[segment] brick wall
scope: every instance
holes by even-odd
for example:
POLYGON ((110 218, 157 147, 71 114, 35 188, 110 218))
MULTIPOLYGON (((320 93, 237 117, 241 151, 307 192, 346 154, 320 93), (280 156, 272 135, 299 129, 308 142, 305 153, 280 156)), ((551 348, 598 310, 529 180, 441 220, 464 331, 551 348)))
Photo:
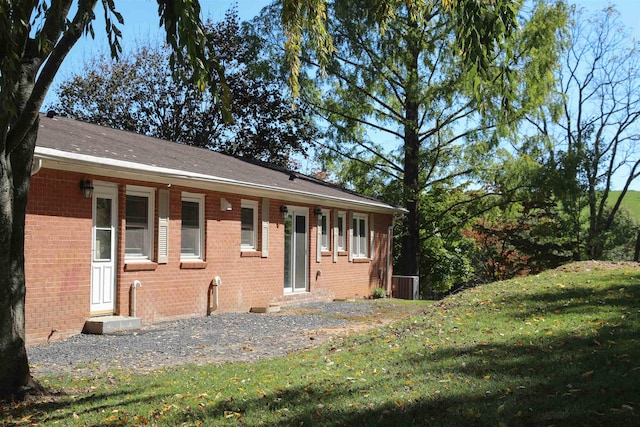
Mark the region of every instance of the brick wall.
MULTIPOLYGON (((293 304, 310 300, 330 300, 336 298, 361 298, 369 296, 373 288, 381 285, 379 270, 386 268, 387 227, 391 224, 391 215, 375 214, 374 260, 350 263, 346 252, 333 261, 332 252, 323 255, 320 263, 316 262, 317 219, 313 212, 315 205, 295 204, 309 209, 308 224, 309 248, 308 273, 309 292, 284 294, 284 217, 280 210, 280 205, 292 203, 274 199, 269 200, 269 249, 267 258, 262 256, 262 199, 212 191, 94 176, 90 179, 118 184, 117 276, 115 313, 127 316, 130 312, 130 284, 137 279, 143 284, 137 290, 136 315, 146 322, 206 315, 210 303, 210 285, 217 275, 222 282, 218 289, 218 311, 247 311, 252 307, 263 307, 275 302, 293 304), (155 188, 154 252, 153 261, 143 265, 127 262, 124 255, 126 184, 155 188), (180 261, 182 191, 205 195, 205 238, 204 263, 180 261), (242 199, 258 201, 258 249, 256 253, 241 253, 240 207, 242 199), (166 264, 157 264, 157 193, 162 188, 170 191, 169 258, 166 264), (221 210, 221 196, 231 203, 232 210, 221 210)), ((82 197, 79 187, 82 174, 44 169, 32 178, 26 228, 26 267, 27 285, 26 324, 28 345, 45 342, 53 329, 58 330, 51 336, 53 340, 79 333, 90 314, 92 202, 82 197)), ((333 215, 329 221, 330 231, 333 227, 333 215)), ((331 231, 331 249, 335 243, 331 231)))

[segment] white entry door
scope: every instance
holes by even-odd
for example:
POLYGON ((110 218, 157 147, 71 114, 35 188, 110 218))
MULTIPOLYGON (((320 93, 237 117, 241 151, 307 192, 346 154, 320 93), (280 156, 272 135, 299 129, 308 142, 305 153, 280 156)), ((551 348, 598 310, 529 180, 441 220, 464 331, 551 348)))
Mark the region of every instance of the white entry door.
POLYGON ((116 185, 104 183, 94 183, 93 204, 92 249, 91 282, 91 315, 110 314, 114 313, 115 303, 116 251, 117 198, 118 189, 116 185))

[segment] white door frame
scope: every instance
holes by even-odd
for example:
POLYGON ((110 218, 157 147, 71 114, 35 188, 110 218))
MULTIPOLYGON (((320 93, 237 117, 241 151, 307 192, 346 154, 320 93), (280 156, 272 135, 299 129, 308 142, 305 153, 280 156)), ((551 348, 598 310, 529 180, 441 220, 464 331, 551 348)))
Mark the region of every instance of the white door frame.
POLYGON ((106 315, 114 313, 116 296, 117 256, 118 188, 117 184, 93 181, 92 214, 91 279, 90 311, 92 315, 106 315), (98 199, 104 199, 111 200, 110 225, 103 220, 98 223, 98 199), (109 247, 105 247, 106 242, 109 247))

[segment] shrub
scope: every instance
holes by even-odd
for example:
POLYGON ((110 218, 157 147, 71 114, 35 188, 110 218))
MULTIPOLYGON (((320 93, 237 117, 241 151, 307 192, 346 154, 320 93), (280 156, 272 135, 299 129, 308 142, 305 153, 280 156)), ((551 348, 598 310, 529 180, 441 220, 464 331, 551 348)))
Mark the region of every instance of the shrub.
POLYGON ((379 288, 374 288, 372 291, 372 298, 377 299, 386 298, 387 294, 387 292, 382 288, 381 288, 377 287, 379 288))

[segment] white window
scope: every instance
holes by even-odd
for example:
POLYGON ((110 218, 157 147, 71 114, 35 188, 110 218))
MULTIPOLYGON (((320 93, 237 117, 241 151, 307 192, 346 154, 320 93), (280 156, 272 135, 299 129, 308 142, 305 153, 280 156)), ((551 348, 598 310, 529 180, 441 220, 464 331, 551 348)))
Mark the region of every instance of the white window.
POLYGON ((155 206, 154 195, 154 189, 143 187, 131 186, 127 186, 126 195, 126 208, 125 259, 130 260, 152 260, 153 256, 154 218, 154 210, 155 206))
POLYGON ((351 253, 353 258, 367 258, 368 256, 367 244, 368 238, 368 218, 366 215, 354 213, 352 216, 352 238, 351 253))
POLYGON ((241 200, 241 250, 246 251, 256 250, 258 241, 257 225, 258 215, 258 201, 241 200))
POLYGON ((204 249, 203 251, 204 235, 204 195, 198 194, 194 194, 182 192, 182 215, 181 238, 181 259, 203 259, 204 249))
POLYGON ((339 211, 337 215, 336 221, 337 233, 336 243, 338 251, 346 251, 346 238, 345 227, 346 223, 345 216, 345 211, 339 211))
POLYGON ((330 251, 329 218, 329 211, 323 209, 321 214, 319 217, 319 223, 320 231, 319 229, 320 247, 321 251, 330 251))

